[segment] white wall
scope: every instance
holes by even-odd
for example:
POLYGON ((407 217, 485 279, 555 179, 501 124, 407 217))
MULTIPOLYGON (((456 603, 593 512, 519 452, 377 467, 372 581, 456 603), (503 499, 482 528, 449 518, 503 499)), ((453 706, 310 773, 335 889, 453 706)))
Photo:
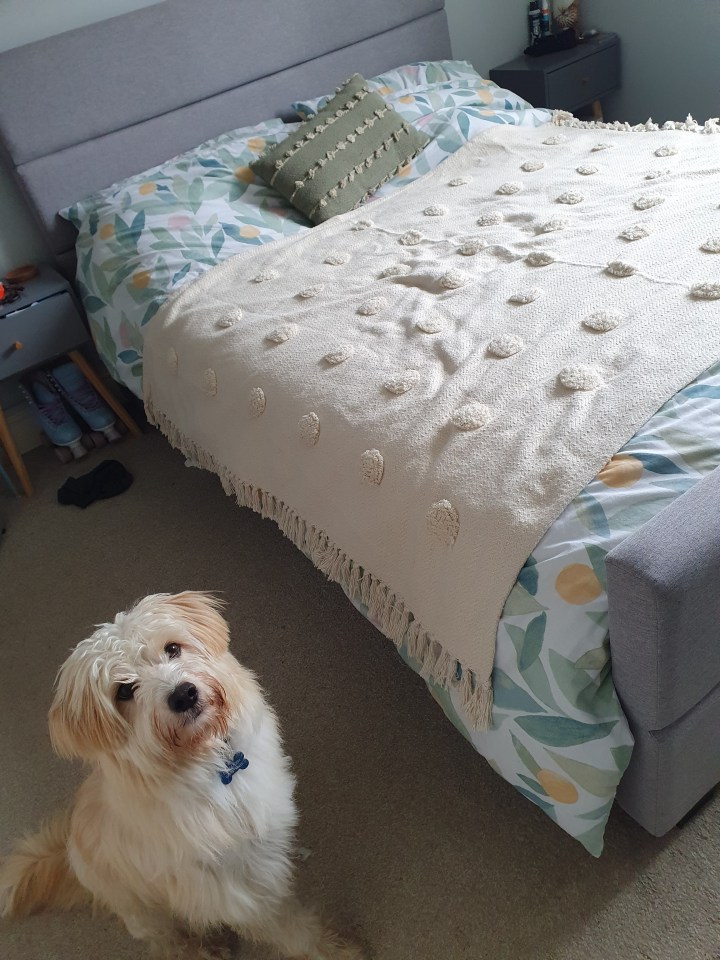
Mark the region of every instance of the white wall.
POLYGON ((29 262, 35 262, 49 259, 49 254, 39 230, 35 225, 31 215, 18 192, 14 182, 4 170, 0 170, 0 260, 0 276, 13 267, 29 262))
POLYGON ((446 0, 446 10, 449 23, 454 58, 469 60, 482 75, 487 76, 491 68, 519 55, 527 44, 527 0, 446 0))
POLYGON ((161 0, 0 0, 0 51, 18 46, 137 9, 153 5, 161 0))
POLYGON ((622 49, 623 89, 607 100, 605 112, 609 118, 641 122, 651 116, 657 121, 684 119, 689 112, 701 121, 720 115, 720 0, 582 0, 584 22, 620 34, 622 49))

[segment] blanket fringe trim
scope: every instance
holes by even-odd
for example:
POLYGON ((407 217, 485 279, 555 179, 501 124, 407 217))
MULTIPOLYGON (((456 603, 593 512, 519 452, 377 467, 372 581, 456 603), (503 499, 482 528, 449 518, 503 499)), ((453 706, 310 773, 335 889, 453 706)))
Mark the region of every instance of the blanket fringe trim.
POLYGON ((338 583, 350 598, 365 605, 374 621, 398 649, 404 646, 409 656, 421 666, 420 675, 447 690, 455 688, 460 698, 467 718, 475 731, 490 729, 492 718, 493 695, 491 678, 480 681, 474 673, 449 654, 422 626, 412 613, 384 582, 361 567, 336 546, 323 531, 309 525, 291 508, 268 492, 241 480, 231 471, 175 427, 174 423, 146 399, 145 406, 149 421, 159 429, 173 446, 179 449, 192 463, 217 474, 227 495, 235 495, 238 505, 248 507, 265 518, 273 520, 284 534, 330 579, 338 583))
POLYGON ((627 122, 613 121, 615 122, 589 121, 579 120, 567 111, 554 111, 551 123, 558 126, 587 129, 607 129, 621 132, 636 133, 664 131, 681 131, 705 134, 720 134, 720 118, 709 118, 703 125, 696 121, 692 116, 688 115, 685 121, 668 121, 661 125, 657 124, 650 118, 644 123, 633 125, 627 122))

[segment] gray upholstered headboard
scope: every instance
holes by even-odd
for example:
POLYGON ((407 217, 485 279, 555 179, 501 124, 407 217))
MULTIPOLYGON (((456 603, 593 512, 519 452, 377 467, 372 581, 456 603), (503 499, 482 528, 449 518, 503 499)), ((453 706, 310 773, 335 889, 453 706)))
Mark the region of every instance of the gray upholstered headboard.
POLYGON ((448 58, 451 48, 442 0, 244 0, 165 0, 160 4, 0 53, 0 160, 11 169, 45 232, 54 255, 67 275, 74 271, 74 229, 55 212, 94 191, 154 165, 227 130, 288 114, 291 101, 329 91, 355 70, 370 76, 409 61, 448 58))

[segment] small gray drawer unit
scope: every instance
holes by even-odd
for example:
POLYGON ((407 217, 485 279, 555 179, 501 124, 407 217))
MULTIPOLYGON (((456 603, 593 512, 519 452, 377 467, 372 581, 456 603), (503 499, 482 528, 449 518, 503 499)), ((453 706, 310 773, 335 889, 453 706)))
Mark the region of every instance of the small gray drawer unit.
POLYGON ((621 72, 620 63, 620 41, 616 34, 604 33, 569 50, 540 57, 522 56, 491 70, 490 79, 501 87, 511 90, 530 102, 533 106, 574 111, 600 100, 603 96, 620 87, 621 72))
POLYGON ((20 299, 0 308, 0 380, 7 378, 53 359, 77 348, 88 341, 89 335, 65 281, 52 271, 42 267, 39 277, 28 282, 20 299))

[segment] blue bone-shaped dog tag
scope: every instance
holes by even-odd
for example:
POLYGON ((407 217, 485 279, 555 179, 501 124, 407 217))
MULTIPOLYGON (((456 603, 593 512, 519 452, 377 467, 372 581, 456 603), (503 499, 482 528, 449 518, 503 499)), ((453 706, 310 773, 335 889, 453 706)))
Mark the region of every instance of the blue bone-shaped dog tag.
POLYGON ((231 760, 226 760, 226 771, 219 771, 219 775, 222 783, 225 785, 230 785, 234 775, 239 771, 244 770, 249 766, 249 761, 241 751, 234 754, 231 760))

